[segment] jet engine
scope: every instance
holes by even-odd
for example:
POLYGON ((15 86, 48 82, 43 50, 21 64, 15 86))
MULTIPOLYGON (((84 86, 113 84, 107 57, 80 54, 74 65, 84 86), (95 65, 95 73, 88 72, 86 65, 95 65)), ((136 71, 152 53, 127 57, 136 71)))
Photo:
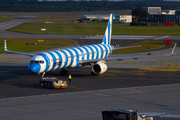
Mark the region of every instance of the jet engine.
POLYGON ((107 69, 107 65, 103 63, 99 62, 95 63, 92 67, 92 72, 95 74, 100 74, 104 73, 107 69))

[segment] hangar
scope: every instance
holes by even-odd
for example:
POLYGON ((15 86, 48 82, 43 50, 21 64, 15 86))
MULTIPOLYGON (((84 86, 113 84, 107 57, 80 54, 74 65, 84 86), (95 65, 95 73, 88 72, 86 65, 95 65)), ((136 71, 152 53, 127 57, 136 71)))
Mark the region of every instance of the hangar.
MULTIPOLYGON (((113 18, 115 23, 116 21, 117 23, 120 22, 128 23, 132 22, 132 15, 128 15, 124 14, 126 15, 116 14, 113 18)), ((91 20, 96 19, 97 20, 104 21, 109 20, 109 15, 84 15, 80 16, 80 19, 86 18, 91 20)))
MULTIPOLYGON (((79 17, 81 18, 79 19, 87 18, 91 20, 96 19, 105 20, 109 20, 109 15, 83 15, 79 17)), ((113 19, 114 19, 114 18, 113 17, 113 19)))
POLYGON ((120 23, 118 22, 131 23, 132 21, 132 15, 115 15, 115 22, 120 23))

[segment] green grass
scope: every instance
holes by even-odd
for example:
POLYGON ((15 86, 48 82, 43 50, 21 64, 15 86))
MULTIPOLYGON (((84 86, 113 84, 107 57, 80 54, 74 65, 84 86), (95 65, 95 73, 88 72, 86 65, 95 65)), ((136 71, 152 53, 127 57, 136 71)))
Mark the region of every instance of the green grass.
MULTIPOLYGON (((75 41, 66 39, 37 39, 19 38, 8 38, 7 40, 6 38, 7 44, 8 51, 9 50, 13 51, 26 52, 30 52, 44 50, 54 48, 59 48, 61 47, 75 44, 75 41), (26 45, 26 43, 37 43, 37 45, 26 45), (44 40, 44 42, 38 42, 38 40, 44 40)), ((118 53, 131 52, 135 52, 148 50, 160 48, 164 46, 165 45, 161 42, 155 41, 145 41, 141 42, 129 45, 127 46, 131 46, 142 45, 142 47, 128 48, 126 49, 114 50, 113 53, 118 53)), ((0 53, 7 53, 4 50, 4 39, 2 38, 0 38, 0 53)))
POLYGON ((80 18, 80 15, 51 15, 47 16, 38 16, 33 19, 36 20, 48 20, 61 19, 72 19, 70 20, 74 19, 75 20, 80 18))
MULTIPOLYGON (((26 33, 37 34, 84 34, 88 35, 99 34, 103 35, 105 32, 106 27, 107 23, 90 23, 86 24, 80 23, 73 23, 70 21, 53 21, 53 23, 52 24, 48 24, 43 21, 39 22, 33 22, 25 23, 23 24, 10 29, 8 30, 22 32, 26 33), (46 31, 41 31, 41 28, 46 28, 46 31)), ((177 25, 173 26, 133 26, 117 24, 114 24, 113 26, 113 30, 112 34, 115 35, 180 35, 180 26, 177 25)))
POLYGON ((177 25, 173 26, 127 26, 117 25, 118 24, 114 25, 113 33, 117 35, 121 34, 124 35, 180 35, 180 26, 177 25))
MULTIPOLYGON (((66 39, 36 39, 20 38, 8 38, 7 40, 6 38, 7 44, 8 51, 9 50, 13 51, 26 52, 30 52, 44 50, 54 48, 59 48, 61 47, 75 44, 75 41, 66 39), (26 43, 37 43, 37 45, 26 45, 26 43), (44 40, 44 42, 38 42, 38 40, 44 40)), ((4 39, 2 38, 0 38, 0 53, 7 53, 4 50, 4 39)))
POLYGON ((164 46, 164 43, 156 41, 151 41, 147 40, 147 41, 140 42, 133 44, 127 46, 134 46, 141 45, 141 47, 137 47, 124 49, 114 50, 113 53, 121 53, 132 52, 136 52, 150 50, 154 49, 161 48, 164 46))
POLYGON ((23 24, 10 29, 8 30, 15 31, 28 33, 35 34, 104 34, 105 28, 106 28, 106 24, 102 23, 87 24, 77 23, 73 23, 69 21, 53 21, 53 23, 51 24, 47 24, 44 22, 33 22, 25 23, 23 24), (46 31, 41 31, 41 28, 46 28, 46 31))
POLYGON ((17 17, 13 16, 0 16, 0 22, 9 21, 7 20, 15 19, 17 17))

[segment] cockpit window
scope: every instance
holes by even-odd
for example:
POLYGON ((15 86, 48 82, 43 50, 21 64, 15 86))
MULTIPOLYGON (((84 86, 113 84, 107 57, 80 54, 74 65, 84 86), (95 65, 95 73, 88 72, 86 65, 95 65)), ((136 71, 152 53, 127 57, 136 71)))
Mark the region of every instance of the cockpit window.
POLYGON ((40 63, 44 63, 44 61, 40 61, 40 63))
POLYGON ((34 61, 34 63, 39 63, 39 61, 34 61))
POLYGON ((37 64, 38 63, 43 64, 45 62, 43 61, 37 61, 31 60, 30 63, 33 64, 37 64))

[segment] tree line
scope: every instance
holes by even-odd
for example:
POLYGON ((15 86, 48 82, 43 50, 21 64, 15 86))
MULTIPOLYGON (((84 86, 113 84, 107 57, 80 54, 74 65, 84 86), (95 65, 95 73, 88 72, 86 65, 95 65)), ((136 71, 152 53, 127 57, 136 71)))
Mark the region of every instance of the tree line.
POLYGON ((1 0, 0 3, 0 11, 3 12, 59 12, 78 11, 101 11, 120 10, 132 10, 139 7, 160 7, 165 10, 172 9, 172 10, 179 9, 180 9, 180 2, 173 2, 158 0, 138 1, 129 1, 131 0, 125 1, 119 1, 115 2, 109 1, 74 1, 70 0, 64 1, 47 1, 29 0, 1 0))

